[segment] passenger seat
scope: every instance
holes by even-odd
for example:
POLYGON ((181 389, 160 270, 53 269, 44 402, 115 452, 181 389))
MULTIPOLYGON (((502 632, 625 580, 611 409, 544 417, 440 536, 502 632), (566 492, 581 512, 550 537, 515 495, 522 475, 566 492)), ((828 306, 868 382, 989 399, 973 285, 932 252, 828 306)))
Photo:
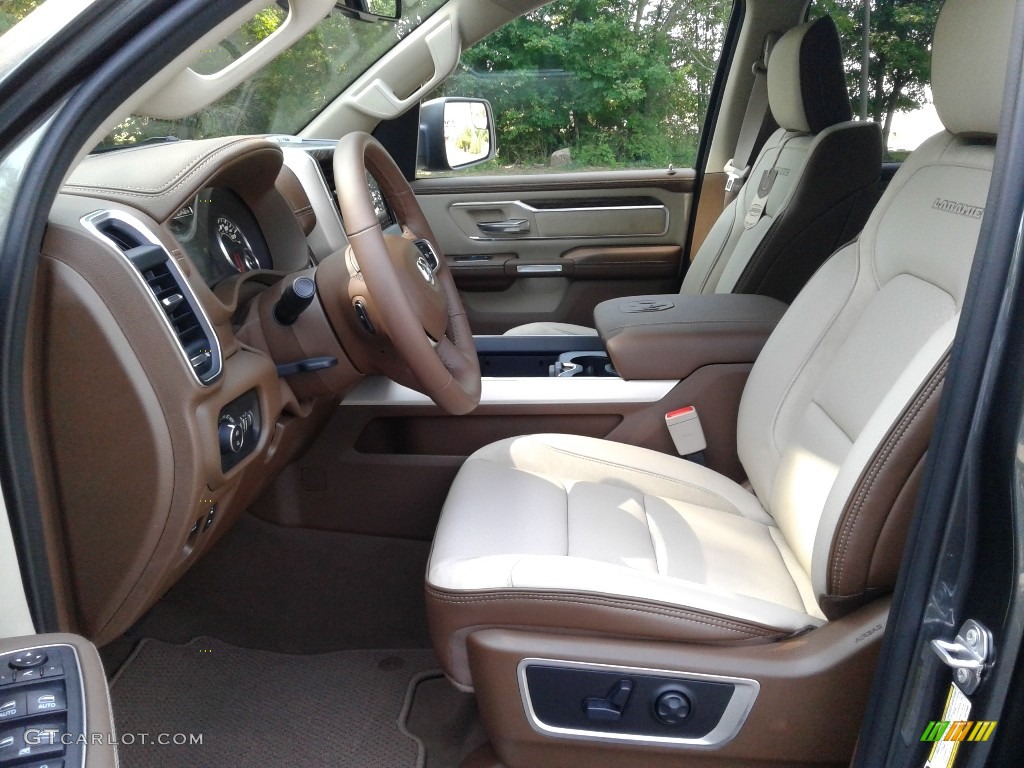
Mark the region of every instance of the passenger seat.
MULTIPOLYGON (((880 127, 873 122, 853 122, 842 62, 843 58, 836 26, 829 16, 793 28, 781 37, 769 56, 767 79, 769 106, 779 129, 769 137, 738 196, 720 215, 687 271, 681 287, 681 293, 757 293, 790 302, 828 256, 859 233, 879 197, 882 147, 880 127)), ((512 328, 505 335, 595 335, 596 331, 584 326, 561 323, 535 322, 512 328)))

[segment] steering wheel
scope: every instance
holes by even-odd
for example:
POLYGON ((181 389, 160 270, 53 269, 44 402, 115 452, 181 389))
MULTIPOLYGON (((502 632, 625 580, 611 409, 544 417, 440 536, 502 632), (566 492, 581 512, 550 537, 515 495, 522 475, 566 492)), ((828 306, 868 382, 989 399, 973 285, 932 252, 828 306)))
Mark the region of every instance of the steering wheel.
MULTIPOLYGON (((481 391, 480 367, 466 313, 443 255, 406 179, 384 147, 368 133, 350 133, 338 142, 334 156, 336 185, 340 208, 352 254, 372 303, 370 322, 376 332, 386 334, 398 356, 414 377, 419 389, 444 410, 453 414, 466 414, 478 405, 481 391), (402 235, 384 233, 366 178, 369 172, 402 228, 402 235)), ((391 375, 386 359, 379 368, 391 375)))

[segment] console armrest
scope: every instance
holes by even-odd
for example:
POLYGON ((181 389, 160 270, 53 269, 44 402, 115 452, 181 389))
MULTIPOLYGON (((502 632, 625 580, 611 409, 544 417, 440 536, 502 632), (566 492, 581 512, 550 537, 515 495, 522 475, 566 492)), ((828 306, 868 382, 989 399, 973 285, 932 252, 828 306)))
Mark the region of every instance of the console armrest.
POLYGON ((787 308, 783 302, 765 296, 737 294, 682 295, 681 294, 640 296, 606 301, 595 307, 595 324, 616 370, 623 379, 684 379, 702 366, 719 363, 750 363, 754 361, 787 308))

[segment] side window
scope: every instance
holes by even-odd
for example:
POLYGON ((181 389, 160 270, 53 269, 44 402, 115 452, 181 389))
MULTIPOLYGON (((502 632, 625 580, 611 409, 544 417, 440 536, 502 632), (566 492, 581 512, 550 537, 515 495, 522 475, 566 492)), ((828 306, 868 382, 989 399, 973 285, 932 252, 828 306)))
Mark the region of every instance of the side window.
POLYGON ((497 130, 497 155, 493 160, 459 173, 537 173, 693 166, 715 74, 732 8, 732 0, 675 0, 654 4, 641 0, 557 0, 499 29, 463 53, 458 70, 432 96, 482 97, 491 101, 497 130))
POLYGON ((863 71, 865 12, 863 0, 814 0, 809 14, 812 19, 829 13, 835 21, 843 44, 848 82, 854 115, 878 122, 882 128, 886 161, 901 161, 922 142, 943 128, 932 103, 930 84, 930 61, 932 33, 943 0, 930 0, 870 4, 869 64, 866 79, 863 71))

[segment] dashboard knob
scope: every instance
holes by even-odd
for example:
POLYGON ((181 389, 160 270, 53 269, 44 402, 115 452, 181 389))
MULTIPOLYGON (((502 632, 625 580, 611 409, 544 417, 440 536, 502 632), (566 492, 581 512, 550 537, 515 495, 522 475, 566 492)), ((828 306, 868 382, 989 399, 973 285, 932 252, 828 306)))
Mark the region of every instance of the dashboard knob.
POLYGON ((225 454, 232 453, 237 453, 241 451, 244 445, 245 439, 245 429, 236 419, 230 416, 225 416, 219 424, 218 433, 221 453, 225 454))

